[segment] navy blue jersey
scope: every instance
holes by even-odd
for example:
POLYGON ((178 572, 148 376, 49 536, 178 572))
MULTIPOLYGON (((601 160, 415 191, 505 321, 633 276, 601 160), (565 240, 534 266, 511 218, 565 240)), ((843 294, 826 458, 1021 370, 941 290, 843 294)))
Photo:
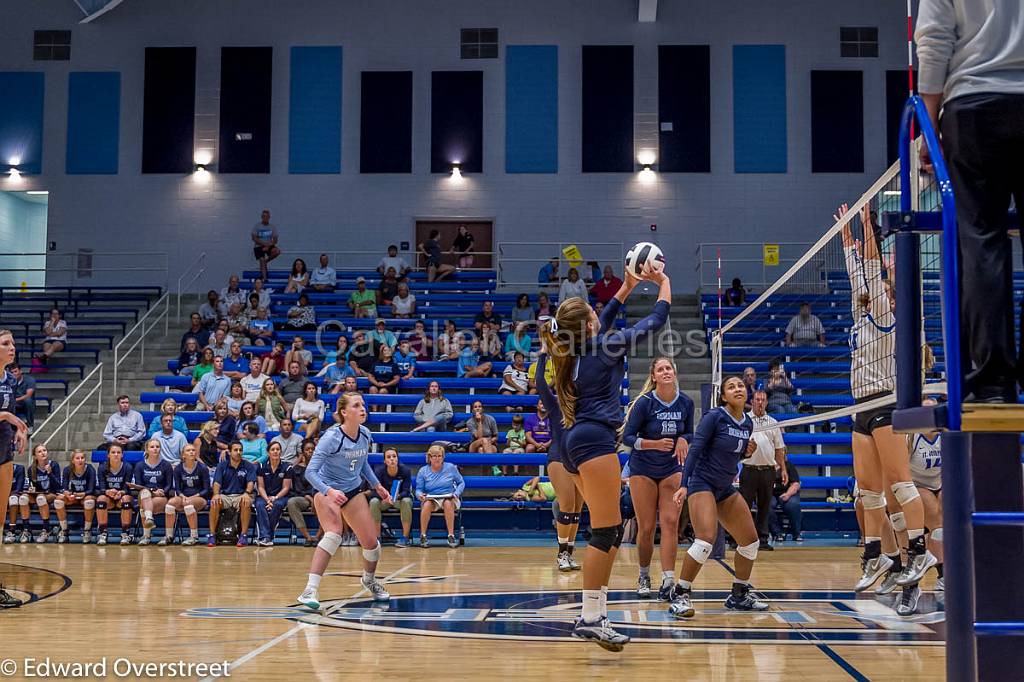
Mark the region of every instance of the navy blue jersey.
POLYGON ((49 472, 42 468, 30 466, 28 470, 28 488, 36 492, 43 493, 50 493, 55 494, 61 491, 62 480, 60 467, 58 463, 49 460, 49 472))
POLYGON ((717 407, 704 415, 697 428, 684 467, 682 485, 687 487, 690 475, 695 474, 709 484, 722 488, 730 486, 737 475, 739 461, 746 457, 746 450, 753 431, 753 423, 749 415, 745 414, 742 419, 738 421, 727 412, 725 407, 717 407))
POLYGON ((276 470, 272 468, 271 463, 268 461, 262 464, 257 475, 263 480, 264 489, 268 497, 272 497, 280 493, 284 485, 285 481, 290 479, 291 468, 288 463, 283 461, 279 462, 276 470))
POLYGON ((19 464, 13 464, 13 474, 11 492, 14 493, 19 493, 23 492, 27 489, 26 480, 26 471, 24 466, 19 464))
MULTIPOLYGON (((16 392, 14 387, 15 381, 13 376, 5 370, 0 377, 0 412, 14 412, 16 392)), ((15 431, 12 425, 3 420, 0 424, 0 461, 6 455, 12 451, 15 431)))
POLYGON ((135 466, 134 484, 153 491, 162 489, 169 498, 174 488, 174 478, 171 463, 161 459, 156 465, 151 465, 143 459, 135 466))
POLYGON ((575 413, 576 421, 588 421, 604 424, 617 429, 623 422, 623 412, 621 403, 622 385, 625 372, 625 357, 631 347, 650 333, 659 329, 666 323, 669 309, 669 302, 657 301, 653 313, 638 322, 632 327, 622 330, 614 329, 613 325, 621 306, 617 299, 612 299, 602 311, 600 318, 600 330, 584 344, 582 351, 576 361, 573 373, 577 396, 575 413))
MULTIPOLYGON (((395 500, 398 500, 412 496, 411 490, 412 478, 411 470, 403 464, 399 463, 397 472, 395 476, 390 475, 386 464, 381 464, 374 467, 374 470, 382 486, 390 492, 395 500)), ((373 497, 379 497, 375 491, 373 497)))
POLYGON ((197 461, 191 470, 187 470, 183 462, 174 467, 174 488, 178 494, 187 497, 199 496, 208 499, 212 492, 210 475, 208 467, 201 462, 197 461))
POLYGON ((562 455, 562 447, 564 428, 562 420, 563 416, 557 399, 546 382, 545 372, 548 358, 546 354, 542 354, 538 357, 535 377, 538 394, 547 411, 550 418, 551 441, 548 450, 549 459, 560 459, 562 455))
POLYGON ((73 466, 69 466, 64 470, 62 480, 62 490, 76 494, 94 495, 96 491, 96 472, 93 466, 87 463, 83 472, 79 474, 75 472, 73 466))
POLYGON ((312 496, 316 492, 312 485, 306 480, 305 475, 306 466, 301 465, 293 465, 290 470, 290 476, 292 483, 290 492, 294 496, 302 496, 307 495, 312 496))
POLYGON ((647 441, 671 438, 675 444, 681 436, 688 441, 692 440, 694 426, 693 422, 694 404, 690 397, 678 390, 674 399, 666 404, 652 391, 638 396, 631 409, 623 432, 622 443, 634 449, 630 456, 631 467, 637 471, 645 465, 659 468, 677 462, 674 450, 664 451, 634 448, 637 439, 647 441))
POLYGON ((399 366, 393 361, 389 362, 379 361, 374 363, 371 372, 376 380, 382 383, 386 383, 392 380, 399 372, 399 366))
POLYGON ((129 464, 122 461, 120 468, 116 471, 111 470, 109 462, 104 462, 99 469, 97 490, 101 493, 110 490, 120 491, 125 493, 130 492, 129 483, 133 482, 134 471, 133 467, 129 464))
POLYGON ((220 485, 220 494, 231 495, 237 495, 245 493, 249 483, 256 484, 257 470, 254 464, 244 459, 240 460, 237 466, 233 465, 229 457, 219 462, 214 474, 213 482, 220 485))

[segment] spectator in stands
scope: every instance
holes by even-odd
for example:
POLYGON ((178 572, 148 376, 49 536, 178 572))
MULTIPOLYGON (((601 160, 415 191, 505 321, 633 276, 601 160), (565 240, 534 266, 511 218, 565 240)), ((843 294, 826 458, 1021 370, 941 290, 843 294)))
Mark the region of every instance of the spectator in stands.
POLYGON ((726 290, 724 297, 726 306, 737 307, 745 305, 745 301, 746 291, 741 282, 740 278, 734 278, 729 289, 726 290))
POLYGON ((264 382, 270 377, 262 373, 262 362, 257 358, 252 358, 249 362, 249 372, 241 377, 239 381, 244 393, 244 399, 255 402, 258 398, 264 382))
MULTIPOLYGON (((506 433, 506 446, 501 452, 508 454, 521 454, 525 453, 527 444, 523 418, 521 414, 515 414, 512 419, 512 426, 506 433)), ((508 475, 508 466, 492 466, 492 475, 508 475)), ((519 465, 514 465, 514 473, 518 475, 519 471, 519 465)))
POLYGON ((287 313, 287 319, 283 325, 284 330, 289 331, 316 331, 317 327, 316 322, 316 315, 314 307, 310 304, 308 296, 303 292, 298 298, 297 304, 289 309, 287 313))
POLYGON ((548 452, 551 441, 551 427, 550 418, 542 401, 538 400, 535 413, 527 416, 524 423, 526 434, 526 453, 548 452))
POLYGON ((775 502, 772 506, 770 518, 771 532, 777 542, 784 540, 784 536, 778 515, 780 511, 788 518, 790 526, 790 533, 794 541, 802 543, 802 516, 799 491, 801 486, 799 473, 794 465, 787 460, 786 465, 786 481, 783 480, 783 473, 781 469, 777 470, 772 494, 775 502))
POLYGON ((302 448, 303 438, 298 434, 294 432, 294 422, 288 417, 280 420, 280 432, 271 440, 270 445, 278 444, 281 448, 281 456, 282 460, 290 464, 295 463, 299 455, 302 448))
POLYGON ((785 333, 785 345, 792 347, 802 347, 817 346, 824 347, 826 342, 825 330, 819 318, 811 313, 811 303, 805 302, 800 305, 799 314, 792 317, 787 326, 785 333))
POLYGON ((465 225, 459 225, 457 234, 453 241, 452 251, 458 258, 458 268, 469 268, 473 267, 474 261, 473 250, 474 252, 474 238, 465 225))
POLYGON ((172 418, 172 425, 175 430, 187 436, 189 432, 185 419, 176 413, 178 405, 174 398, 167 398, 162 401, 159 412, 151 421, 146 432, 146 437, 153 437, 162 429, 162 417, 169 414, 172 418))
POLYGON ((216 531, 221 509, 226 508, 238 511, 240 520, 237 546, 244 547, 247 543, 247 535, 257 474, 257 469, 253 464, 244 460, 242 456, 243 445, 237 440, 232 442, 229 451, 229 457, 221 460, 215 470, 212 483, 213 493, 210 504, 208 546, 216 546, 216 531))
POLYGON ((212 331, 220 320, 225 318, 227 314, 227 308, 224 303, 220 301, 219 293, 214 290, 209 290, 207 296, 207 301, 199 307, 198 313, 203 322, 203 326, 208 330, 212 331))
POLYGON ((249 359, 241 353, 241 344, 236 340, 231 344, 228 356, 224 358, 224 374, 234 381, 239 380, 246 375, 249 365, 249 359))
POLYGON ((349 376, 354 377, 356 376, 355 370, 349 365, 347 358, 347 353, 339 353, 336 357, 335 362, 325 365, 323 374, 324 386, 325 390, 332 394, 337 394, 342 391, 344 379, 349 376))
POLYGON ((279 256, 282 250, 277 246, 279 237, 277 229, 270 221, 270 210, 263 209, 260 220, 253 228, 251 235, 254 247, 253 252, 259 266, 261 276, 265 281, 268 276, 268 263, 279 256))
POLYGON ((249 424, 253 423, 257 425, 258 429, 257 433, 260 438, 265 438, 269 429, 265 418, 257 413, 256 404, 250 401, 243 401, 239 411, 236 437, 243 438, 246 430, 249 424))
POLYGON ((35 356, 42 364, 47 364, 52 357, 66 347, 67 339, 68 325, 62 318, 60 310, 52 307, 49 319, 43 324, 42 331, 45 336, 41 346, 42 352, 35 356))
POLYGON ((469 432, 471 439, 468 450, 474 453, 496 453, 499 433, 495 419, 485 413, 481 401, 475 401, 471 408, 471 416, 464 422, 456 427, 456 431, 469 432))
POLYGON ((337 282, 337 274, 335 269, 329 266, 329 259, 327 253, 321 253, 319 257, 319 267, 310 273, 309 283, 309 287, 315 291, 320 292, 334 292, 337 282))
POLYGON ((776 420, 766 413, 767 395, 764 390, 757 390, 754 395, 750 417, 756 430, 751 437, 750 442, 753 448, 747 450, 748 456, 741 460, 742 466, 739 478, 740 492, 749 507, 757 506, 756 525, 761 550, 772 550, 769 541, 769 517, 772 504, 772 488, 774 483, 776 467, 784 468, 785 464, 786 450, 781 429, 767 428, 777 424, 776 420))
POLYGON ((298 360, 293 359, 288 364, 288 375, 278 384, 278 389, 286 405, 287 410, 297 400, 302 397, 306 380, 304 372, 302 370, 302 366, 298 360))
POLYGON ((192 387, 194 388, 205 375, 213 371, 213 364, 215 356, 212 348, 206 347, 200 353, 200 359, 198 363, 195 367, 192 373, 192 387))
POLYGON ((448 264, 441 263, 442 254, 442 250, 438 241, 440 234, 439 230, 434 229, 429 233, 429 237, 418 245, 419 252, 425 258, 425 266, 427 270, 428 282, 432 282, 442 280, 455 272, 455 268, 448 264))
POLYGON ((190 328, 184 332, 181 338, 180 349, 184 350, 187 342, 190 338, 196 340, 198 346, 206 345, 209 332, 203 325, 203 319, 197 311, 190 315, 190 328))
POLYGON ((265 438, 261 436, 259 429, 259 425, 254 422, 249 422, 241 433, 241 440, 243 452, 242 456, 247 461, 260 465, 268 461, 268 447, 265 438))
POLYGON ((414 412, 414 418, 418 425, 411 430, 415 432, 424 431, 430 432, 439 431, 446 431, 454 413, 451 403, 442 393, 439 382, 431 380, 423 397, 418 403, 414 412))
POLYGON ((270 353, 264 357, 262 370, 265 375, 272 376, 279 376, 284 373, 287 366, 286 359, 285 345, 283 341, 277 341, 274 344, 270 353))
POLYGON ((541 267, 538 273, 538 283, 542 285, 553 284, 559 282, 559 276, 558 271, 560 264, 559 258, 556 257, 551 259, 548 263, 541 267))
POLYGON ((374 364, 379 356, 380 345, 367 337, 363 331, 357 329, 352 336, 353 342, 349 354, 349 364, 359 377, 369 377, 372 372, 374 364))
MULTIPOLYGON (((537 362, 533 361, 528 368, 529 394, 533 395, 537 393, 536 378, 537 362)), ((554 374, 553 363, 546 363, 544 377, 549 384, 554 380, 554 374)))
POLYGON ((97 449, 107 450, 110 444, 115 443, 120 444, 123 450, 142 450, 147 433, 145 422, 140 412, 131 409, 131 401, 127 395, 120 395, 117 399, 118 411, 109 417, 103 432, 105 443, 97 449))
POLYGON ((213 371, 203 376, 192 392, 198 395, 198 402, 205 410, 210 410, 214 404, 222 398, 227 398, 232 382, 223 372, 224 366, 224 359, 218 356, 214 358, 213 371))
POLYGON ((400 378, 405 379, 412 379, 415 373, 416 361, 416 354, 412 351, 410 342, 408 338, 404 338, 399 341, 398 350, 395 351, 394 360, 398 367, 400 378))
POLYGON ((238 304, 240 309, 245 307, 246 299, 245 293, 239 287, 239 276, 233 273, 229 278, 229 282, 227 286, 220 291, 220 300, 230 309, 233 304, 238 304))
POLYGON ((351 294, 347 303, 348 306, 356 318, 377 317, 376 302, 376 294, 367 289, 365 278, 360 276, 356 281, 357 289, 351 294))
POLYGON ((225 350, 225 356, 228 351, 232 342, 233 344, 234 338, 230 333, 226 319, 223 319, 218 322, 216 328, 210 333, 207 346, 213 344, 218 340, 217 330, 223 332, 223 342, 225 350))
POLYGON ((229 334, 237 341, 248 342, 247 336, 249 332, 249 319, 244 313, 240 304, 236 303, 232 303, 229 307, 226 319, 229 334))
POLYGON ((410 292, 407 282, 399 282, 397 289, 397 294, 392 300, 392 313, 395 318, 404 319, 411 318, 416 312, 416 296, 410 292))
POLYGON ((566 279, 562 281, 559 287, 559 303, 563 302, 568 299, 574 297, 578 297, 588 301, 588 293, 586 285, 580 278, 577 268, 570 268, 566 279))
POLYGON ((269 318, 267 308, 261 307, 256 310, 255 316, 249 320, 248 334, 253 344, 257 346, 266 346, 272 344, 274 332, 273 325, 269 318))
POLYGON ((502 344, 497 332, 497 328, 486 322, 481 325, 479 341, 479 345, 481 360, 493 363, 502 361, 504 358, 502 344))
POLYGON ((394 360, 391 347, 383 344, 380 348, 378 359, 374 364, 368 379, 370 383, 369 392, 373 394, 381 394, 396 393, 400 378, 398 367, 394 360))
POLYGON ((513 361, 515 353, 519 353, 523 354, 524 358, 532 356, 532 339, 527 332, 527 323, 521 321, 515 323, 514 331, 506 336, 504 347, 504 353, 506 361, 513 361))
POLYGON ((384 503, 375 491, 367 491, 371 514, 376 524, 376 531, 379 538, 381 531, 381 512, 396 508, 399 512, 402 528, 402 535, 396 539, 396 547, 402 548, 411 545, 411 532, 413 505, 412 494, 412 477, 411 470, 399 461, 397 450, 391 446, 384 450, 384 464, 374 466, 374 472, 383 487, 390 492, 392 499, 390 503, 384 503))
POLYGON ((300 373, 304 376, 308 374, 308 371, 313 359, 312 352, 304 348, 304 339, 300 336, 295 335, 293 339, 291 347, 285 357, 286 366, 290 367, 291 363, 296 361, 300 366, 300 373))
POLYGON ((795 388, 786 373, 784 366, 779 359, 773 359, 769 364, 769 375, 764 387, 767 397, 767 411, 772 414, 787 413, 785 414, 795 413, 797 410, 792 401, 792 396, 795 392, 795 388))
POLYGON ((199 434, 193 442, 195 448, 200 461, 208 467, 216 467, 221 458, 221 450, 218 444, 217 437, 220 427, 217 421, 209 420, 201 426, 199 434))
MULTIPOLYGON (((528 375, 524 355, 518 351, 513 354, 512 362, 507 366, 503 372, 503 381, 499 389, 499 393, 505 395, 527 395, 529 388, 528 375)), ((509 406, 507 411, 512 411, 513 407, 509 406)))
POLYGON ((343 384, 343 388, 342 393, 348 393, 359 392, 356 377, 350 376, 344 379, 343 384))
POLYGON ((293 263, 286 286, 283 293, 289 294, 292 293, 300 293, 308 286, 310 275, 303 259, 297 257, 293 263))
POLYGON ((393 268, 400 279, 404 279, 410 270, 408 263, 402 257, 398 256, 398 246, 391 244, 388 248, 386 256, 382 258, 375 270, 382 275, 387 272, 388 269, 393 268))
POLYGON ((201 356, 196 337, 189 337, 185 342, 178 359, 178 364, 176 374, 180 376, 191 376, 200 361, 201 356))
POLYGON ((398 287, 397 272, 389 268, 380 282, 376 294, 376 302, 377 306, 386 308, 392 305, 393 300, 398 294, 398 287))
POLYGON ((213 420, 217 425, 216 435, 218 448, 221 452, 222 457, 227 454, 230 444, 236 440, 237 428, 237 419, 229 413, 227 399, 222 399, 215 404, 213 410, 214 415, 213 420))
POLYGON ((313 382, 307 381, 304 386, 302 397, 294 402, 291 417, 294 424, 302 426, 304 430, 306 438, 317 438, 325 415, 325 403, 319 396, 317 387, 313 382))
POLYGON ((540 292, 537 298, 536 319, 539 320, 544 317, 551 317, 554 313, 551 306, 549 297, 546 292, 540 292))
POLYGON ((369 337, 371 341, 380 347, 386 346, 394 350, 398 343, 397 336, 392 332, 386 328, 386 320, 377 318, 374 330, 369 333, 369 337))
POLYGON ((282 449, 279 443, 271 443, 267 448, 268 459, 260 468, 257 475, 257 499, 255 505, 258 533, 257 546, 270 547, 274 546, 274 537, 279 519, 285 510, 290 493, 291 485, 290 466, 282 458, 282 449))
POLYGON ((247 305, 243 308, 242 312, 250 322, 250 326, 252 320, 256 319, 258 311, 260 307, 259 302, 259 296, 254 293, 249 293, 247 300, 248 301, 247 305))
POLYGON ((291 485, 291 496, 286 505, 287 512, 294 528, 298 530, 304 541, 304 546, 309 547, 315 545, 316 541, 309 532, 304 517, 304 513, 313 510, 313 498, 315 490, 305 477, 306 467, 316 447, 316 443, 310 438, 302 442, 297 458, 290 471, 291 485))
POLYGON ((747 390, 747 405, 749 407, 753 399, 755 392, 759 390, 763 390, 763 382, 758 380, 755 369, 749 366, 743 370, 742 378, 747 390))
POLYGON ((510 313, 509 319, 511 323, 516 324, 520 323, 531 324, 535 322, 535 314, 529 302, 529 295, 522 293, 517 296, 516 302, 510 313))
POLYGON ((181 451, 188 443, 186 436, 174 428, 175 415, 169 414, 163 414, 160 418, 160 430, 152 436, 160 443, 160 456, 162 460, 169 463, 173 466, 178 464, 181 459, 181 451))
POLYGON ((214 338, 207 347, 211 349, 215 357, 224 358, 229 355, 231 346, 233 342, 233 338, 229 341, 227 332, 222 329, 217 329, 214 333, 214 338))
POLYGON ((230 413, 234 416, 238 417, 242 406, 245 402, 245 391, 239 383, 233 382, 228 397, 228 406, 230 413))
MULTIPOLYGON (((349 342, 347 337, 341 334, 336 341, 336 349, 326 352, 324 364, 326 366, 336 362, 339 356, 347 361, 349 353, 349 342)), ((323 374, 326 372, 322 372, 319 374, 323 374)))
POLYGON ((433 358, 433 340, 426 330, 425 323, 421 320, 415 321, 413 330, 409 333, 410 347, 416 354, 417 360, 428 361, 433 358))
MULTIPOLYGON (((25 374, 16 362, 7 367, 14 380, 13 386, 15 403, 14 408, 14 414, 24 420, 30 432, 34 427, 36 382, 34 378, 25 374)), ((0 524, 4 520, 0 519, 0 524)))
POLYGON ((474 325, 475 329, 480 333, 483 323, 489 323, 495 329, 500 329, 501 325, 501 317, 494 310, 493 302, 488 300, 483 302, 481 312, 475 316, 474 325))
POLYGON ((606 304, 612 299, 622 285, 622 281, 614 275, 613 269, 610 265, 606 265, 603 270, 603 276, 597 279, 589 291, 599 303, 606 304))
POLYGON ((467 345, 463 347, 458 356, 457 375, 460 378, 476 378, 489 376, 492 368, 492 363, 481 360, 479 344, 479 340, 473 337, 467 345))
POLYGON ((273 380, 268 378, 264 382, 259 396, 256 402, 257 414, 263 416, 269 430, 276 430, 287 416, 290 408, 278 386, 273 380))
POLYGON ((427 530, 431 513, 438 509, 443 511, 448 534, 447 539, 449 547, 454 548, 459 546, 454 534, 455 513, 461 506, 461 497, 465 487, 465 482, 457 467, 444 461, 445 455, 444 448, 439 445, 432 445, 427 452, 427 465, 419 468, 416 479, 416 493, 421 502, 420 529, 419 546, 425 548, 429 547, 427 530))
POLYGON ((457 331, 454 320, 445 320, 444 331, 437 341, 438 357, 439 360, 457 360, 462 347, 464 338, 462 333, 457 331))
POLYGON ((253 287, 250 294, 250 298, 254 295, 258 297, 258 307, 266 308, 269 310, 271 306, 271 295, 274 289, 265 287, 263 278, 256 278, 253 282, 253 287))

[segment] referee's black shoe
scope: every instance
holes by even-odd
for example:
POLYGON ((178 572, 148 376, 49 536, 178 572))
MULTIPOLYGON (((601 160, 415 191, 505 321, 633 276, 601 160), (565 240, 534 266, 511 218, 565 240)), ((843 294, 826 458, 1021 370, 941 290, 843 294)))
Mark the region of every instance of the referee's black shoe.
POLYGON ((16 608, 21 606, 23 603, 21 600, 17 599, 11 595, 0 585, 0 609, 16 608))

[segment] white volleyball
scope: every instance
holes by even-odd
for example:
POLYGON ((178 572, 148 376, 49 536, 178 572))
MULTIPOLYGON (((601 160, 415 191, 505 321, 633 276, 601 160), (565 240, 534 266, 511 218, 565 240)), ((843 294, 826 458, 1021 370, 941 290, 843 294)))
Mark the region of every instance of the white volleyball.
POLYGON ((627 252, 625 260, 625 270, 633 275, 637 277, 641 277, 645 265, 649 266, 652 271, 659 272, 663 270, 665 266, 665 260, 663 252, 657 245, 650 242, 640 242, 633 247, 627 252))

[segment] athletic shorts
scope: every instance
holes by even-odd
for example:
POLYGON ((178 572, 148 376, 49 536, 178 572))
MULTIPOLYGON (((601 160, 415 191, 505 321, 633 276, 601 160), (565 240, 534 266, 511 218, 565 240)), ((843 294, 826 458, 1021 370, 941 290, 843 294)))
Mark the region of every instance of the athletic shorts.
POLYGON ((675 474, 682 472, 682 467, 678 462, 673 454, 671 460, 666 459, 666 463, 654 464, 634 455, 630 456, 628 463, 629 471, 631 476, 643 476, 652 480, 657 484, 675 474))
POLYGON ((253 250, 255 258, 259 260, 265 257, 270 257, 270 252, 273 247, 256 246, 253 250))
POLYGON ((563 457, 563 463, 571 463, 577 471, 581 465, 587 461, 605 455, 617 453, 618 437, 617 431, 609 425, 596 422, 582 421, 576 423, 569 429, 564 432, 562 445, 563 457))
POLYGON ((687 497, 691 496, 695 493, 700 492, 711 492, 714 496, 716 503, 721 503, 733 495, 738 494, 738 491, 733 486, 731 482, 726 486, 719 486, 713 485, 696 474, 691 474, 687 487, 687 497))
POLYGON ((362 487, 360 487, 349 491, 345 491, 344 494, 346 498, 346 502, 341 505, 343 509, 351 501, 357 496, 362 493, 362 487))
POLYGON ((221 494, 220 498, 221 500, 221 507, 224 509, 230 509, 240 511, 242 494, 236 494, 232 495, 228 494, 221 494))
POLYGON ((14 429, 6 422, 0 422, 0 465, 13 461, 14 441, 14 429))
POLYGON ((13 461, 12 448, 4 448, 0 447, 0 466, 8 463, 13 461))
MULTIPOLYGON (((895 409, 895 405, 890 405, 881 407, 855 413, 853 420, 853 432, 871 436, 875 430, 884 427, 892 425, 892 416, 895 409)), ((881 397, 886 394, 877 394, 858 399, 856 403, 863 403, 881 397)))

